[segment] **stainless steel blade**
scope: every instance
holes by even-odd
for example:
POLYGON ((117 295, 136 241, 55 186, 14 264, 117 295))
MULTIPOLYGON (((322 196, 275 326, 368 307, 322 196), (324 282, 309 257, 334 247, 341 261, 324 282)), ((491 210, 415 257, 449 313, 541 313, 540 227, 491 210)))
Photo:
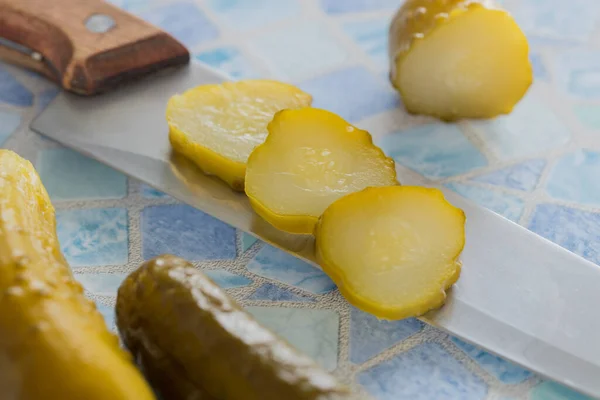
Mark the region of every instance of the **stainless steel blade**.
MULTIPOLYGON (((600 320, 594 313, 600 302, 600 268, 515 224, 442 188, 452 203, 465 210, 467 217, 467 244, 462 256, 463 272, 443 308, 426 316, 424 320, 451 333, 540 374, 593 396, 600 396, 600 320)), ((314 264, 312 238, 285 234, 273 228, 254 214, 245 196, 234 192, 218 180, 204 175, 184 159, 171 155, 165 118, 165 107, 169 96, 199 84, 221 82, 225 77, 196 63, 177 71, 170 71, 112 93, 93 98, 85 98, 63 93, 33 122, 32 129, 82 153, 86 154, 240 229, 314 264)), ((418 175, 403 170, 399 173, 404 183, 428 184, 418 175)))

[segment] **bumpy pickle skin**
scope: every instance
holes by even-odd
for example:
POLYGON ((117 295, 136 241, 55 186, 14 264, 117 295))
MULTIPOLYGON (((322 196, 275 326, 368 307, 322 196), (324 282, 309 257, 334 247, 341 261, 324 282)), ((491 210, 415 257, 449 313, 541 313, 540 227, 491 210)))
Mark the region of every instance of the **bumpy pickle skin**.
POLYGON ((529 47, 526 37, 509 13, 487 0, 407 0, 398 11, 392 22, 389 33, 390 80, 393 86, 399 91, 406 109, 411 113, 429 115, 450 121, 467 118, 491 118, 501 114, 508 114, 526 93, 533 80, 532 67, 529 60, 529 47))
POLYGON ((356 128, 334 113, 316 108, 303 108, 295 110, 285 110, 278 112, 268 126, 269 135, 263 144, 257 147, 249 157, 246 175, 246 193, 255 212, 273 226, 283 231, 298 234, 312 234, 319 217, 332 202, 346 194, 361 190, 369 186, 381 186, 398 185, 394 161, 385 155, 381 149, 373 144, 371 135, 366 131, 356 128))
POLYGON ((276 81, 268 80, 243 80, 241 81, 204 85, 193 88, 179 95, 172 96, 168 103, 166 116, 169 127, 169 138, 172 148, 188 158, 207 174, 216 176, 238 191, 243 191, 247 157, 255 147, 263 142, 267 134, 267 125, 277 111, 287 108, 291 109, 311 106, 312 97, 294 86, 276 81))
POLYGON ((37 173, 29 161, 8 150, 0 150, 0 386, 3 399, 13 400, 68 399, 104 400, 150 400, 155 398, 150 388, 134 365, 129 354, 119 347, 117 336, 110 332, 93 302, 85 297, 81 286, 74 278, 61 252, 56 232, 55 211, 37 173))
POLYGON ((118 290, 117 307, 117 325, 126 345, 135 355, 139 355, 144 369, 159 374, 161 370, 177 368, 179 380, 161 379, 153 382, 159 392, 170 396, 169 400, 199 399, 260 400, 305 400, 348 399, 348 389, 304 355, 297 351, 285 341, 262 326, 209 278, 187 261, 171 255, 163 255, 145 263, 129 275, 118 290))
POLYGON ((344 297, 353 305, 382 319, 397 320, 421 315, 444 304, 447 290, 457 281, 460 275, 461 265, 458 259, 465 243, 465 217, 464 212, 448 203, 440 190, 411 186, 373 187, 344 197, 332 204, 320 218, 316 231, 316 252, 317 258, 324 271, 334 280, 344 297))

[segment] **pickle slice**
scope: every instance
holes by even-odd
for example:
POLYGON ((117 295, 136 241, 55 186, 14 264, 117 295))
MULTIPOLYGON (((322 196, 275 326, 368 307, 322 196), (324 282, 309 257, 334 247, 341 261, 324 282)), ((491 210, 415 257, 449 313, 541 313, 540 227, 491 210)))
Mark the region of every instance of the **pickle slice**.
POLYGON ((242 81, 198 86, 172 98, 168 102, 166 115, 170 131, 169 138, 173 149, 190 159, 207 174, 216 176, 228 183, 235 190, 243 191, 247 158, 255 147, 263 142, 267 134, 267 125, 277 111, 288 108, 310 107, 312 99, 310 95, 291 85, 271 80, 244 80, 242 81))
POLYGON ((528 54, 529 46, 524 34, 511 16, 488 0, 407 0, 400 9, 393 20, 389 35, 390 77, 393 85, 399 90, 406 108, 413 113, 432 115, 445 120, 453 120, 463 118, 489 118, 502 114, 509 114, 531 85, 533 73, 528 54))
POLYGON ((194 398, 211 398, 235 400, 272 400, 345 399, 349 391, 309 358, 257 322, 251 315, 243 310, 212 281, 187 261, 170 255, 164 255, 145 263, 128 277, 119 288, 116 308, 117 324, 125 344, 142 361, 144 370, 156 374, 163 370, 177 369, 180 379, 172 381, 166 379, 152 380, 158 391, 171 400, 194 398))
POLYGON ((268 128, 269 134, 265 142, 256 148, 249 157, 246 175, 246 192, 255 211, 276 228, 293 233, 312 234, 319 216, 335 200, 347 194, 372 186, 398 185, 394 160, 385 156, 381 149, 374 145, 370 134, 351 125, 336 114, 316 108, 304 108, 296 110, 284 110, 276 114, 268 128))
POLYGON ((441 190, 410 186, 368 188, 346 196, 332 204, 322 216, 316 230, 316 246, 317 258, 324 271, 330 275, 348 301, 360 309, 386 319, 400 319, 417 316, 443 305, 446 297, 445 291, 456 282, 460 274, 460 264, 458 258, 465 244, 465 216, 463 212, 446 201, 441 190))

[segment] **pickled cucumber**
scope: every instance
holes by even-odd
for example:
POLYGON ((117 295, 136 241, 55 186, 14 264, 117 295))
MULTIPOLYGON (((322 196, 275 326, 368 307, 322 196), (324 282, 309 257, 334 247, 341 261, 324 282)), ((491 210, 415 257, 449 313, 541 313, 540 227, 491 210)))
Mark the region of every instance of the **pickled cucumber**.
POLYGON ((360 309, 385 319, 400 319, 418 316, 430 310, 442 306, 446 298, 446 292, 459 278, 461 266, 458 258, 465 244, 465 216, 463 211, 450 204, 438 189, 410 186, 373 187, 344 197, 332 204, 321 217, 316 230, 316 246, 317 258, 324 271, 330 275, 348 301, 360 309))
POLYGON ((400 93, 408 112, 430 115, 446 120, 454 120, 462 118, 487 118, 509 113, 527 91, 532 82, 533 74, 528 54, 529 48, 526 37, 509 13, 487 0, 406 0, 393 19, 389 33, 390 78, 393 85, 400 93))
POLYGON ((265 142, 254 150, 248 160, 246 175, 246 193, 254 210, 267 221, 280 230, 301 234, 311 234, 320 215, 336 199, 369 186, 398 185, 394 161, 385 155, 381 149, 373 144, 371 135, 366 131, 356 128, 334 113, 316 108, 305 108, 294 110, 284 110, 276 114, 268 127, 269 134, 265 142))
MULTIPOLYGON (((155 362, 178 367, 184 387, 175 389, 168 386, 174 383, 156 384, 159 393, 182 393, 192 396, 210 395, 218 399, 235 400, 273 400, 344 399, 348 390, 310 359, 297 351, 282 339, 260 325, 231 299, 211 280, 185 260, 169 255, 164 255, 145 263, 129 275, 118 290, 117 307, 117 325, 127 347, 135 354, 142 354, 141 360, 145 370, 155 368, 155 362)), ((188 397, 169 398, 169 400, 187 399, 188 397)))
POLYGON ((133 363, 129 354, 120 348, 117 336, 110 332, 93 302, 85 298, 82 287, 74 278, 61 252, 56 232, 55 213, 47 193, 31 163, 7 150, 0 150, 0 398, 11 400, 74 399, 97 400, 150 400, 155 398, 149 386, 133 363))
POLYGON ((170 99, 167 108, 167 119, 170 130, 169 137, 172 147, 178 152, 186 156, 207 174, 216 176, 228 183, 234 190, 243 191, 247 158, 255 147, 263 142, 267 134, 267 125, 277 111, 284 109, 291 109, 310 106, 312 99, 310 95, 291 85, 276 81, 251 79, 234 82, 198 86, 170 99))

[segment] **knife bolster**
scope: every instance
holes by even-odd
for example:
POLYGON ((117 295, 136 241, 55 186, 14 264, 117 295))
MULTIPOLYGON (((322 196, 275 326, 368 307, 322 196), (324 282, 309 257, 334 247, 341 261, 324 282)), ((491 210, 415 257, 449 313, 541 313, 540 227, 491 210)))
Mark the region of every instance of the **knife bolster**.
POLYGON ((183 45, 167 33, 101 0, 0 0, 0 37, 22 46, 32 51, 31 55, 0 45, 0 59, 40 72, 54 80, 65 89, 83 95, 94 95, 110 89, 120 84, 166 67, 187 64, 189 60, 189 53, 183 45))

